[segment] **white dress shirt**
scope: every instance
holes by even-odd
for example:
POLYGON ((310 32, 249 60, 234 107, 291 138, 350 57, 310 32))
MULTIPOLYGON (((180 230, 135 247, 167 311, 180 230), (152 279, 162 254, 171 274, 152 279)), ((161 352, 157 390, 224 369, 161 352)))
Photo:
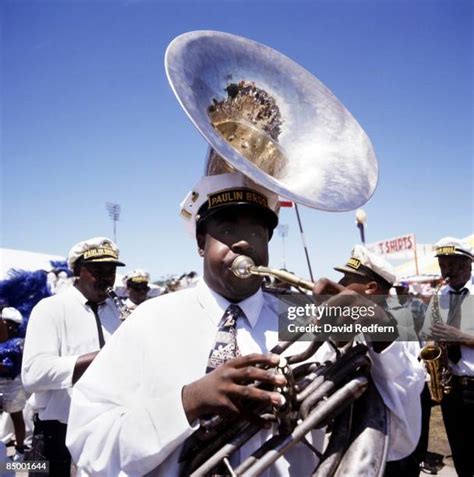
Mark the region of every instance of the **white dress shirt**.
MULTIPOLYGON (((66 442, 74 460, 79 466, 80 475, 97 476, 177 476, 179 467, 177 462, 184 440, 196 430, 188 422, 182 405, 181 396, 183 386, 201 378, 204 374, 219 322, 230 303, 209 289, 202 279, 196 287, 149 300, 141 305, 114 335, 74 388, 66 442)), ((380 354, 373 353, 375 383, 391 412, 390 436, 393 440, 389 458, 396 459, 408 455, 414 448, 418 440, 420 415, 419 399, 424 377, 421 368, 413 369, 410 356, 400 346, 392 345, 380 354)), ((260 291, 238 304, 247 317, 237 322, 237 343, 243 355, 254 352, 263 353, 269 351, 278 341, 277 300, 273 297, 260 291)), ((266 472, 265 476, 310 475, 317 461, 315 455, 300 442, 266 472)), ((261 431, 241 449, 240 456, 243 460, 268 438, 268 431, 261 431)), ((315 431, 308 437, 315 447, 322 448, 325 431, 315 431)), ((297 343, 305 349, 307 343, 297 343)), ((290 354, 300 351, 290 348, 290 354)))
MULTIPOLYGON (((463 287, 467 292, 461 306, 461 317, 460 330, 474 336, 474 298, 472 294, 472 284, 469 280, 463 287)), ((474 348, 461 345, 461 359, 456 363, 450 362, 451 371, 454 375, 461 376, 474 376, 474 348)), ((450 303, 450 291, 456 291, 448 285, 444 285, 438 293, 440 313, 444 323, 447 323, 450 303)), ((423 329, 420 335, 426 338, 429 334, 429 329, 432 324, 432 314, 433 300, 432 298, 426 312, 423 329)))
MULTIPOLYGON (((24 347, 22 370, 22 379, 24 387, 27 391, 34 394, 33 405, 41 420, 57 420, 67 424, 72 390, 72 376, 77 359, 80 355, 100 350, 96 318, 90 307, 86 304, 87 300, 75 286, 71 286, 62 293, 41 300, 32 310, 27 329, 24 347)), ((120 323, 117 310, 112 301, 108 300, 99 306, 98 312, 102 326, 103 335, 106 341, 118 327, 120 323)))

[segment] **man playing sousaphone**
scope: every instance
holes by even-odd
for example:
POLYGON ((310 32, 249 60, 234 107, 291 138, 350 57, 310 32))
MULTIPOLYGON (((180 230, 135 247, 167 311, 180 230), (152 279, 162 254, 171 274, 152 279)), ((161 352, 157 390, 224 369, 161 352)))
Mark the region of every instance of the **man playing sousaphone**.
MULTIPOLYGON (((319 460, 324 438, 324 427, 341 405, 349 404, 367 388, 370 361, 376 387, 390 413, 389 428, 380 433, 390 435, 389 460, 399 459, 411 453, 418 438, 404 410, 419 402, 418 373, 390 342, 394 333, 368 353, 371 359, 357 355, 357 378, 348 382, 337 371, 323 382, 326 387, 339 380, 345 393, 334 392, 327 400, 334 408, 324 407, 324 416, 313 422, 317 402, 325 401, 324 394, 313 403, 303 399, 300 410, 295 407, 296 385, 306 380, 303 393, 322 377, 317 363, 303 363, 310 375, 295 376, 288 367, 295 362, 294 350, 286 349, 287 361, 270 350, 285 351, 285 345, 278 345, 278 298, 262 291, 262 276, 239 277, 231 268, 239 256, 259 266, 269 265, 268 243, 278 222, 278 194, 322 210, 348 210, 363 204, 374 192, 378 166, 369 140, 353 118, 325 87, 301 67, 274 50, 242 38, 218 32, 192 32, 174 39, 165 54, 168 78, 183 107, 212 146, 207 172, 213 175, 204 176, 182 202, 181 213, 197 243, 198 251, 203 260, 203 277, 196 287, 149 300, 136 309, 75 387, 66 442, 81 473, 92 476, 158 475, 162 476, 189 475, 195 467, 187 467, 189 460, 201 455, 200 439, 211 444, 233 431, 243 429, 236 451, 209 463, 209 469, 198 474, 230 475, 239 464, 236 475, 311 475, 319 460), (272 458, 263 468, 260 457, 247 459, 269 439, 277 445, 291 433, 301 430, 280 458, 272 458), (307 415, 308 430, 294 422, 294 411, 307 415), (282 434, 272 437, 272 427, 282 434), (252 73, 252 63, 261 70, 252 73)), ((367 306, 363 296, 345 288, 329 299, 333 305, 367 306)), ((308 343, 295 343, 300 362, 309 359, 317 347, 322 361, 336 353, 328 344, 318 345, 306 356, 308 343)), ((372 318, 360 322, 390 327, 390 317, 378 306, 372 318)), ((362 470, 364 475, 379 475, 370 454, 362 470)), ((341 352, 341 361, 362 348, 357 346, 341 352)), ((386 451, 382 445, 381 462, 382 467, 386 451)), ((418 420, 416 407, 410 417, 418 420)))
MULTIPOLYGON (((276 210, 278 197, 237 173, 205 177, 188 197, 183 208, 192 214, 190 224, 195 225, 198 253, 203 259, 203 278, 196 287, 147 301, 134 312, 135 319, 127 320, 75 388, 69 423, 67 443, 76 463, 86 475, 108 476, 127 475, 178 475, 180 454, 183 442, 199 427, 199 419, 212 414, 230 415, 243 413, 259 404, 280 407, 283 403, 282 394, 270 388, 285 385, 285 377, 274 372, 280 358, 267 352, 279 341, 275 298, 261 291, 261 277, 244 280, 235 277, 229 269, 236 256, 243 254, 251 257, 257 265, 268 265, 268 244, 278 220, 276 210), (246 386, 254 380, 267 384, 271 390, 246 386), (221 199, 211 208, 208 203, 220 195, 221 199)), ((419 378, 403 354, 389 346, 380 353, 370 352, 379 390, 387 407, 391 410, 389 459, 398 459, 410 453, 418 440, 404 410, 419 401, 419 390, 412 382, 419 378)), ((318 458, 307 446, 300 443, 271 467, 271 475, 309 476, 318 458)), ((240 449, 237 462, 244 459, 268 438, 270 430, 264 429, 240 449)), ((307 438, 320 449, 324 433, 315 431, 307 438)))

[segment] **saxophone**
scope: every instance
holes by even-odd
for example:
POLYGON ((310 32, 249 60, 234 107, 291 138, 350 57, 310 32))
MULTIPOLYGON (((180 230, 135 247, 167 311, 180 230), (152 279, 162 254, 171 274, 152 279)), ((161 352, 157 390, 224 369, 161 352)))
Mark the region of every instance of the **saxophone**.
POLYGON ((119 297, 113 289, 112 287, 108 287, 106 290, 107 295, 114 303, 119 312, 121 322, 122 321, 123 321, 130 315, 133 310, 127 306, 123 300, 119 297))
MULTIPOLYGON (((429 389, 432 400, 438 404, 442 401, 443 397, 451 392, 451 383, 452 375, 450 369, 446 342, 441 342, 429 341, 422 349, 419 357, 423 360, 425 368, 430 378, 428 384, 429 389)), ((446 280, 442 282, 436 287, 433 299, 431 313, 431 323, 443 322, 439 305, 439 297, 438 293, 441 287, 450 279, 446 277, 446 280)))

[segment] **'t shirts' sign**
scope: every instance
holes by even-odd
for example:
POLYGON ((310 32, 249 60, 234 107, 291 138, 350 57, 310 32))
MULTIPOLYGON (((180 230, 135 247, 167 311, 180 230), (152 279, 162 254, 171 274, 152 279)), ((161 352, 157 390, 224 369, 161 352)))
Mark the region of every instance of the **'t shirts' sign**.
POLYGON ((406 253, 415 253, 415 237, 413 233, 407 235, 385 240, 367 245, 367 248, 373 252, 380 255, 403 255, 406 253))

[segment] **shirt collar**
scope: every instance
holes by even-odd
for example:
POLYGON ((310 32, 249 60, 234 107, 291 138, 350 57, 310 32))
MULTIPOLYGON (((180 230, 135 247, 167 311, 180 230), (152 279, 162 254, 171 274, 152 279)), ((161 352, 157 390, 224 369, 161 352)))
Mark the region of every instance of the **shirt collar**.
MULTIPOLYGON (((462 290, 467 289, 468 291, 467 295, 468 294, 471 295, 472 293, 472 283, 470 279, 461 289, 462 290)), ((457 290, 454 290, 448 283, 447 290, 448 291, 453 291, 457 292, 457 290)))
MULTIPOLYGON (((87 298, 82 294, 82 292, 75 286, 73 285, 69 287, 71 293, 75 298, 77 300, 85 307, 89 307, 87 298)), ((107 300, 103 301, 105 302, 98 303, 98 306, 101 307, 105 304, 107 300)))
MULTIPOLYGON (((208 287, 203 278, 200 278, 196 286, 196 290, 199 301, 208 314, 215 325, 217 326, 229 305, 232 303, 208 287)), ((241 308, 245 315, 252 329, 257 324, 264 302, 263 291, 259 288, 255 294, 235 304, 241 308)))

